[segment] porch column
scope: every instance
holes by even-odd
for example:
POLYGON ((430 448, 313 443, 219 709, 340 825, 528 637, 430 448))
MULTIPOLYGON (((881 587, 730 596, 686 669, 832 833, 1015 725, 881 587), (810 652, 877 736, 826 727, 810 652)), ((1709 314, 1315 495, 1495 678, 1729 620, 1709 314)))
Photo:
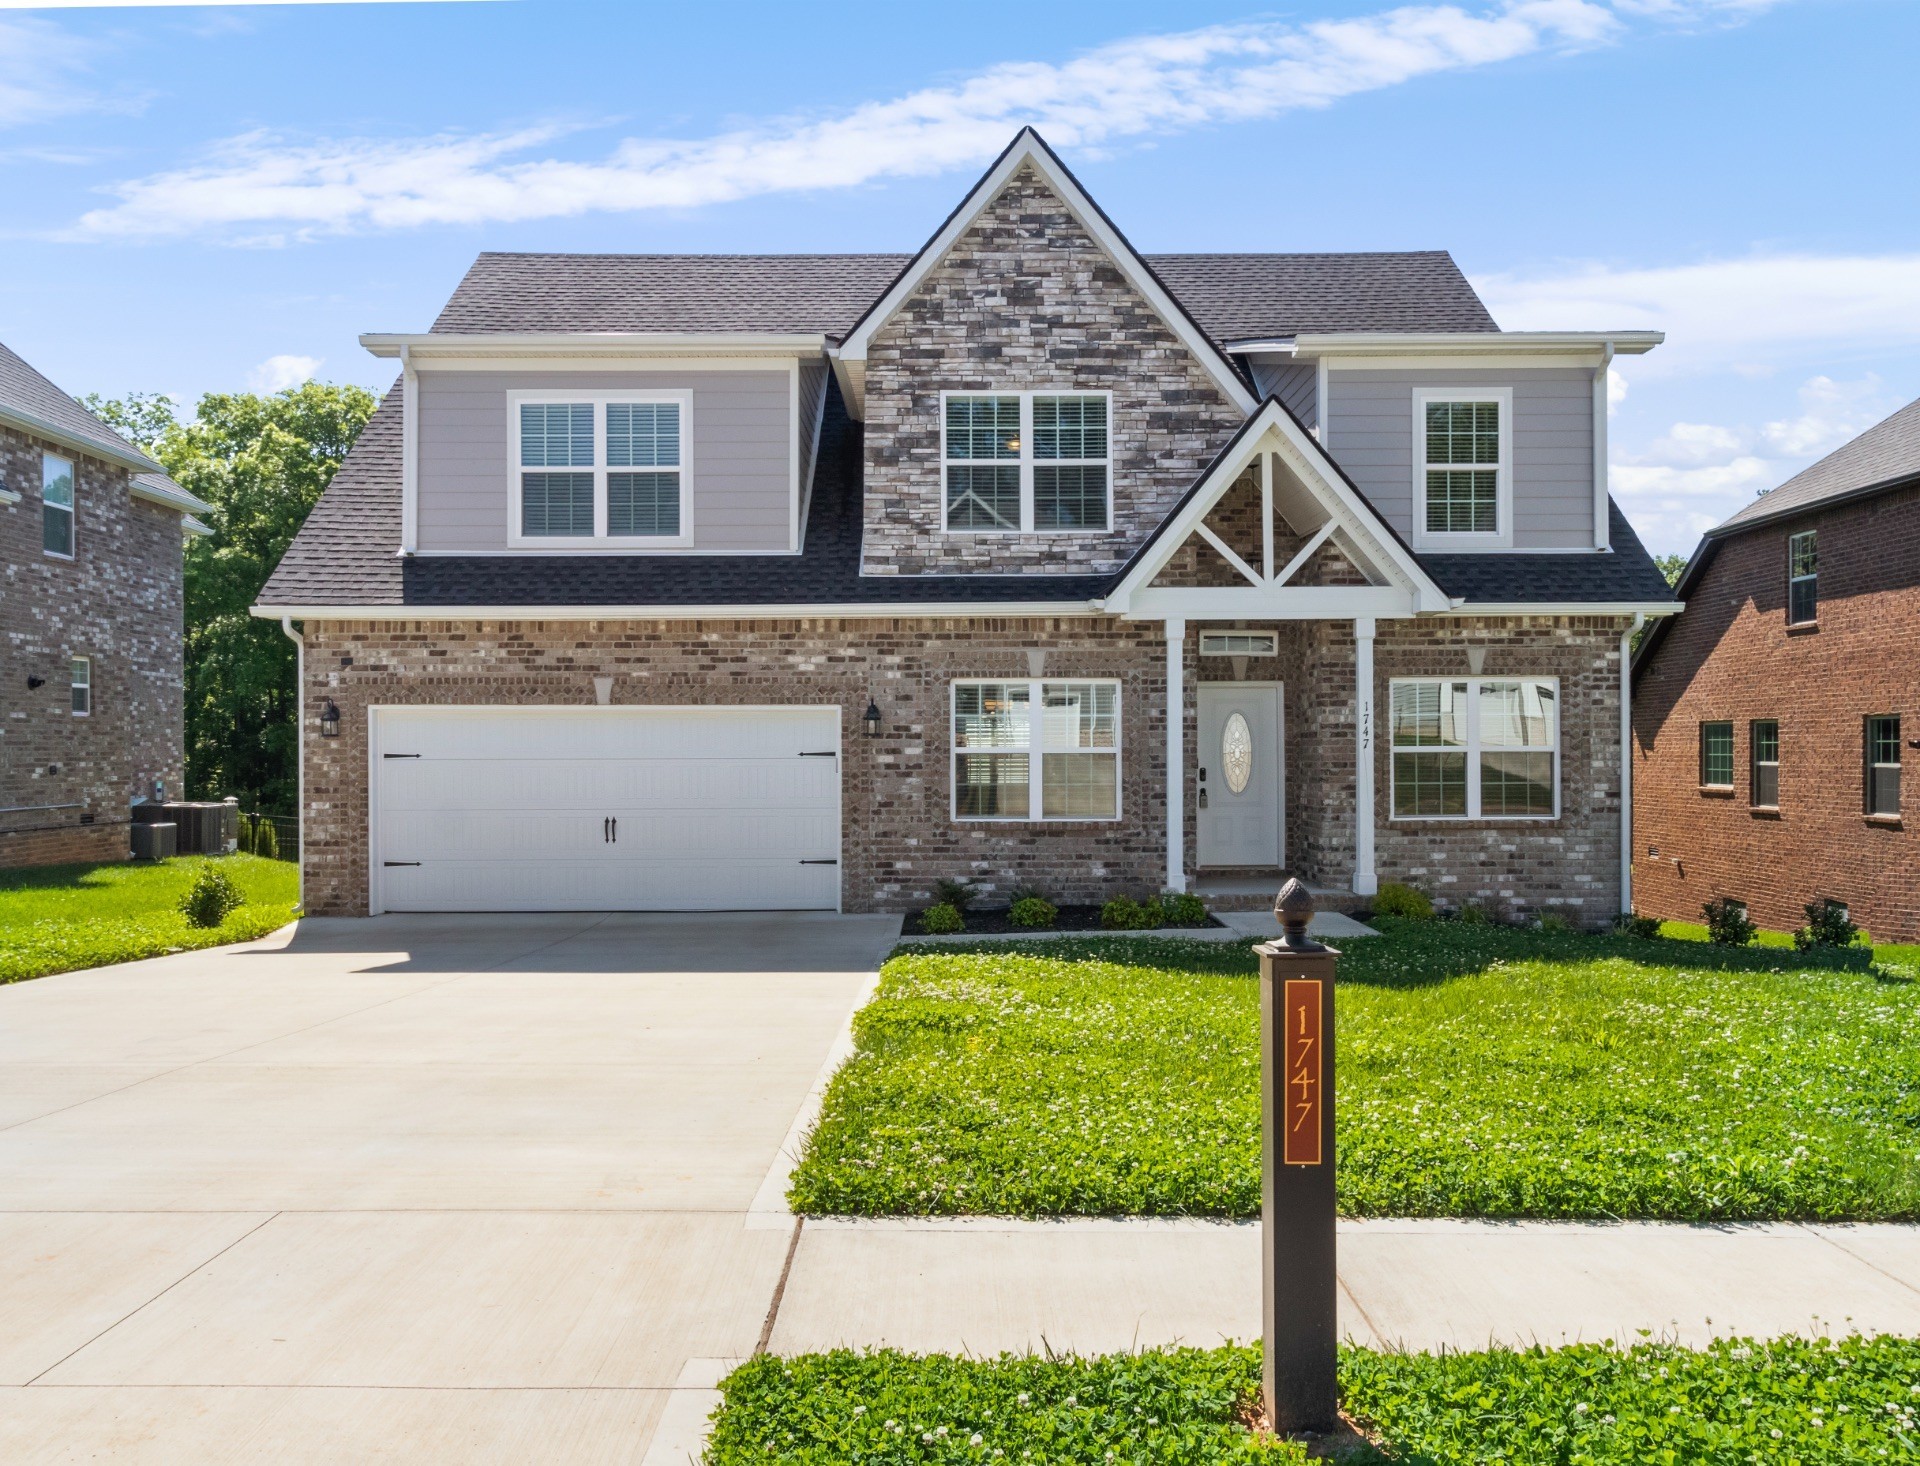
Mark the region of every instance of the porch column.
POLYGON ((1185 618, 1169 618, 1165 621, 1167 704, 1166 755, 1167 765, 1166 852, 1166 889, 1176 892, 1185 892, 1184 859, 1184 647, 1186 623, 1185 618))
POLYGON ((1373 895, 1378 891, 1374 845, 1375 827, 1374 730, 1374 642, 1376 619, 1362 616, 1354 620, 1356 667, 1356 852, 1352 889, 1358 895, 1373 895))

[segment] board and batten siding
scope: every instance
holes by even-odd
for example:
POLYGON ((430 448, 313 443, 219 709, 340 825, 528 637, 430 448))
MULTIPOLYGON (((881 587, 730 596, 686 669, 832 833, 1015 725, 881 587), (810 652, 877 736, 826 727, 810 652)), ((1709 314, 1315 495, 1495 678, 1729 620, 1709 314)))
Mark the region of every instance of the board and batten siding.
POLYGON ((692 393, 689 485, 696 552, 784 552, 789 546, 792 493, 791 379, 787 369, 686 371, 419 371, 418 550, 429 553, 497 552, 508 549, 509 392, 685 390, 692 393))
POLYGON ((1278 361, 1254 357, 1248 361, 1256 387, 1262 398, 1276 396, 1310 431, 1317 426, 1318 366, 1311 362, 1278 361))
POLYGON ((1412 538, 1414 453, 1413 394, 1417 389, 1506 387, 1512 390, 1513 549, 1590 549, 1594 543, 1593 372, 1579 368, 1538 368, 1525 371, 1453 370, 1330 370, 1323 443, 1381 514, 1402 534, 1412 538))

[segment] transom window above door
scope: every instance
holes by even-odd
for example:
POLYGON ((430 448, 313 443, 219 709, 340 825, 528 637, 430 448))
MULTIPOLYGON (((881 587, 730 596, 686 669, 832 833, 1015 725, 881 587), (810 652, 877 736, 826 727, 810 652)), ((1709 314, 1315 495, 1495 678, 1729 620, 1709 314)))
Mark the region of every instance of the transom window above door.
POLYGON ((1102 532, 1110 528, 1110 393, 1025 392, 1021 393, 944 393, 942 400, 942 471, 944 527, 954 533, 1102 532))
POLYGON ((510 514, 508 541, 513 547, 628 550, 681 547, 692 545, 691 505, 687 493, 691 392, 509 394, 510 514))
POLYGON ((1422 389, 1414 392, 1415 540, 1417 546, 1468 548, 1479 546, 1497 548, 1511 545, 1511 393, 1510 389, 1422 389))

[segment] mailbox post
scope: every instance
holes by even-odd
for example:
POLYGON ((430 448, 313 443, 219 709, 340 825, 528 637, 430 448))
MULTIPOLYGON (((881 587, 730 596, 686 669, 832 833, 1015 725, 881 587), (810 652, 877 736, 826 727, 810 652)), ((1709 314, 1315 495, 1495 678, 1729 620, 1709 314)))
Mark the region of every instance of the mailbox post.
POLYGON ((1284 931, 1277 941, 1257 947, 1261 979, 1262 1127, 1262 1237, 1265 1399, 1271 1428, 1280 1433, 1328 1431, 1337 1426, 1337 1342, 1336 1203, 1334 1160, 1334 975, 1338 952, 1307 937, 1314 901, 1304 885, 1294 878, 1279 892, 1274 909, 1284 931))

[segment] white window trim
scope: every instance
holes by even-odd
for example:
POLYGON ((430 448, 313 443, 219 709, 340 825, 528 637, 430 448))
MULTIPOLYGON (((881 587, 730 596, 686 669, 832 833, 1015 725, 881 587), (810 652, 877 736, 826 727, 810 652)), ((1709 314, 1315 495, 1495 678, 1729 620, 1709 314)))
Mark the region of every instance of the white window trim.
POLYGON ((1412 542, 1415 549, 1462 550, 1512 548, 1513 530, 1512 456, 1514 435, 1513 394, 1510 387, 1424 387, 1413 389, 1411 457, 1414 516, 1412 542), (1426 408, 1433 402, 1494 402, 1500 409, 1499 455, 1496 470, 1496 530, 1492 532, 1436 532, 1427 530, 1427 474, 1430 467, 1448 467, 1428 464, 1426 457, 1426 408))
POLYGON ((78 487, 77 462, 61 455, 43 452, 42 457, 41 493, 43 529, 42 549, 44 557, 73 562, 77 555, 77 525, 78 487), (71 485, 72 502, 66 506, 50 505, 44 496, 48 477, 47 466, 50 461, 67 464, 67 476, 71 485), (51 511, 66 512, 69 522, 69 550, 64 553, 46 549, 44 542, 44 518, 51 511))
POLYGON ((688 548, 694 546, 692 420, 693 393, 688 390, 655 389, 639 390, 582 389, 578 390, 515 391, 506 393, 508 426, 508 508, 507 545, 518 550, 593 550, 643 554, 654 550, 688 548), (611 404, 675 403, 680 407, 680 533, 674 536, 608 536, 608 473, 649 470, 612 467, 607 463, 606 405, 611 404), (584 404, 592 404, 594 417, 594 464, 592 468, 550 469, 521 465, 521 406, 527 405, 584 404), (591 472, 594 478, 594 535, 590 536, 530 536, 522 533, 522 474, 528 472, 591 472))
POLYGON ((73 717, 90 717, 92 708, 91 658, 87 656, 72 656, 70 660, 70 693, 85 690, 85 708, 71 708, 71 696, 69 705, 73 717), (72 673, 75 668, 84 669, 83 678, 77 680, 73 678, 72 673))
POLYGON ((1064 535, 1111 535, 1114 531, 1114 506, 1115 492, 1113 454, 1115 426, 1111 391, 1059 387, 1028 390, 997 389, 942 390, 939 402, 941 445, 938 486, 942 532, 959 536, 1033 534, 1045 536, 1064 535), (1010 464, 1015 460, 950 459, 947 449, 947 405, 950 398, 981 398, 985 397, 1020 399, 1020 525, 1018 529, 953 528, 948 523, 947 468, 987 463, 1010 464), (1102 459, 1034 459, 1033 401, 1036 396, 1101 398, 1106 404, 1108 454, 1102 459), (1038 462, 1051 466, 1101 466, 1106 469, 1105 528, 1095 529, 1070 527, 1037 529, 1034 522, 1034 470, 1038 462))
POLYGON ((1818 620, 1818 550, 1817 531, 1809 530, 1788 535, 1787 544, 1788 595, 1787 604, 1788 626, 1804 626, 1816 624, 1818 620), (1802 581, 1810 581, 1814 583, 1816 603, 1814 617, 1800 622, 1793 619, 1793 590, 1802 581), (1799 575, 1794 574, 1795 546, 1801 540, 1814 540, 1815 569, 1811 574, 1799 575))
POLYGON ((1391 823, 1547 824, 1561 819, 1562 812, 1564 709, 1559 678, 1553 676, 1406 676, 1389 680, 1387 754, 1389 795, 1387 806, 1391 823), (1547 748, 1497 746, 1487 751, 1480 743, 1479 689, 1484 685, 1538 684, 1553 689, 1553 739, 1547 748), (1394 740, 1393 690, 1402 685, 1460 684, 1468 685, 1466 743, 1458 748, 1398 745, 1394 740), (1480 814, 1481 792, 1480 755, 1486 752, 1550 752, 1552 756, 1553 811, 1550 815, 1480 814), (1466 754, 1467 812, 1459 815, 1429 814, 1398 814, 1395 810, 1396 777, 1394 758, 1399 753, 1454 753, 1466 754))
POLYGON ((1026 678, 982 676, 956 679, 950 683, 948 724, 950 803, 950 816, 953 822, 971 824, 1065 824, 1118 823, 1124 807, 1124 692, 1119 678, 1067 677, 1026 678), (1115 740, 1113 749, 1049 748, 1044 743, 1043 689, 1049 685, 1105 685, 1115 689, 1115 740), (961 749, 956 736, 958 691, 962 686, 1027 686, 1029 699, 1030 736, 1027 747, 961 749), (1045 753, 1080 753, 1111 754, 1115 768, 1115 812, 1108 816, 1078 815, 1045 816, 1044 811, 1043 770, 1045 753), (968 753, 1026 753, 1029 759, 1029 813, 1023 816, 1001 815, 962 815, 959 810, 959 758, 968 753))

